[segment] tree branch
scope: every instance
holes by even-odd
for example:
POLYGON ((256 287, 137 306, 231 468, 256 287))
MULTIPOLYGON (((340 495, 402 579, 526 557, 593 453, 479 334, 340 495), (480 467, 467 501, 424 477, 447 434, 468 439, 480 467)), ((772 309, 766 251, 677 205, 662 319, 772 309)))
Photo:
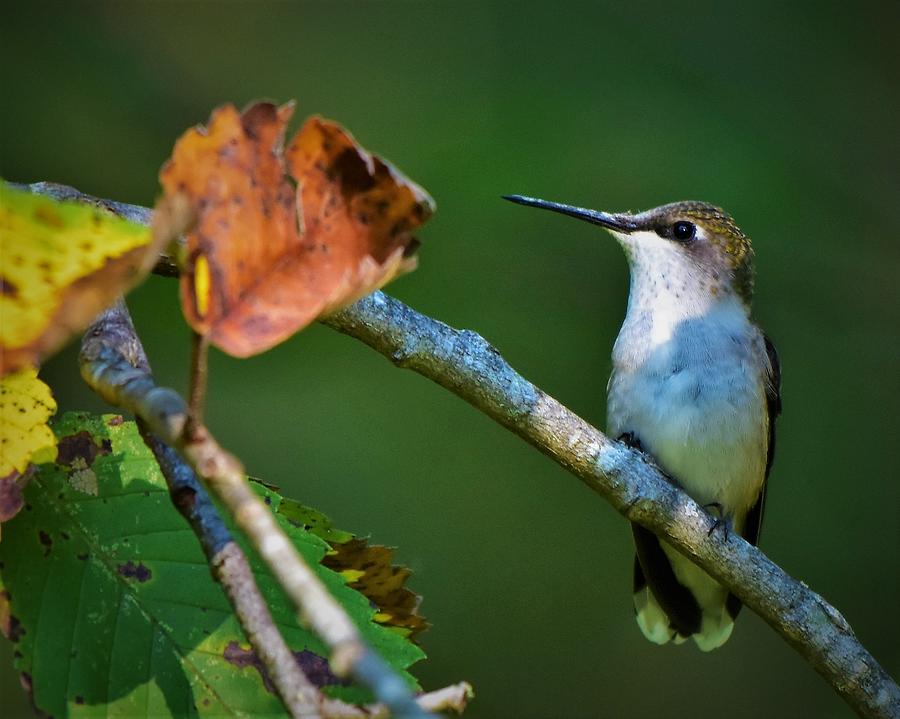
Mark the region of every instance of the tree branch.
POLYGON ((490 344, 473 331, 459 331, 426 316, 379 292, 364 298, 351 307, 325 320, 326 324, 371 346, 398 366, 413 370, 450 390, 546 454, 611 503, 626 518, 654 532, 725 585, 794 647, 860 715, 870 717, 900 717, 900 689, 858 640, 842 615, 819 595, 790 576, 755 547, 733 534, 709 533, 715 520, 684 492, 671 484, 646 455, 615 442, 519 375, 490 344))
MULTIPOLYGON (((806 585, 789 576, 759 550, 733 534, 726 540, 723 532, 707 536, 714 520, 686 494, 672 485, 647 457, 610 439, 515 372, 497 351, 474 332, 457 330, 417 312, 378 291, 325 321, 329 325, 368 344, 399 366, 411 369, 447 388, 543 452, 612 504, 621 514, 658 535, 730 589, 805 658, 858 714, 866 717, 900 717, 900 688, 860 643, 840 613, 806 585)), ((146 223, 150 211, 128 205, 124 211, 146 223)), ((59 197, 56 187, 42 183, 31 190, 59 197)), ((66 187, 67 197, 103 203, 66 187)), ((161 264, 161 274, 167 266, 171 275, 171 262, 161 264)))

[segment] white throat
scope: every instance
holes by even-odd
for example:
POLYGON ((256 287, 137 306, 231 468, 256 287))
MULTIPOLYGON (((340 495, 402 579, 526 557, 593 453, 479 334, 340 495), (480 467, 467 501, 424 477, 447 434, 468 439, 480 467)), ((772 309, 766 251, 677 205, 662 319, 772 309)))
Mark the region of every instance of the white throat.
POLYGON ((624 341, 632 345, 631 351, 650 353, 671 341, 677 333, 693 335, 689 328, 702 324, 714 332, 742 334, 750 322, 748 310, 744 303, 729 287, 727 280, 696 264, 680 247, 652 232, 637 232, 629 234, 614 233, 628 256, 631 273, 627 312, 617 346, 624 341))

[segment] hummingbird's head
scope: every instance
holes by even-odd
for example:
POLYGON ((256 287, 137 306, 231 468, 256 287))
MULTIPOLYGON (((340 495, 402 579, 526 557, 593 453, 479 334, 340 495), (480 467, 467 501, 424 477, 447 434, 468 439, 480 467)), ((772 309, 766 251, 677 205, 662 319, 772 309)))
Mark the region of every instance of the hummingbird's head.
POLYGON ((723 209, 708 203, 693 201, 676 202, 638 213, 607 213, 513 194, 504 198, 516 203, 551 210, 602 226, 612 233, 624 248, 633 272, 651 276, 663 275, 672 280, 676 277, 691 289, 714 295, 736 294, 748 307, 752 297, 754 276, 752 247, 749 239, 723 209))

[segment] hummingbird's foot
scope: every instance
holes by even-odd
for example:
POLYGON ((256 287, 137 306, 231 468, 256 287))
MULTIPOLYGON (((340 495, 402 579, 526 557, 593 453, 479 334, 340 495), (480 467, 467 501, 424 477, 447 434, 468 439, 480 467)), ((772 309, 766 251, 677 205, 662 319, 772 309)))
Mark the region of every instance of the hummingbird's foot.
POLYGON ((727 543, 732 523, 730 517, 725 515, 723 506, 718 502, 710 502, 701 506, 707 510, 712 509, 716 510, 717 517, 715 517, 713 524, 708 531, 708 537, 711 537, 714 532, 721 527, 724 534, 724 538, 727 543))
POLYGON ((625 432, 618 437, 618 441, 621 442, 631 448, 643 452, 643 447, 639 438, 632 432, 625 432))

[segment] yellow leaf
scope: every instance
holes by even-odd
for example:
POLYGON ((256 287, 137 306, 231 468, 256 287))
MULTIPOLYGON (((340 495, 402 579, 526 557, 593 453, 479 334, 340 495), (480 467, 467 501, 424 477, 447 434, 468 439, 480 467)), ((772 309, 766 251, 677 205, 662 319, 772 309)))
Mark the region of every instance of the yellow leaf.
POLYGON ((95 315, 144 276, 152 267, 158 254, 159 243, 152 243, 149 229, 114 216, 103 208, 71 202, 62 202, 14 189, 0 181, 0 371, 4 374, 31 365, 38 365, 42 359, 56 351, 74 334, 82 330, 95 315))
POLYGON ((56 412, 56 404, 47 385, 37 378, 37 371, 33 368, 27 368, 0 378, 0 477, 6 477, 14 472, 23 473, 30 463, 38 464, 55 460, 57 452, 55 436, 47 424, 47 420, 56 412))

